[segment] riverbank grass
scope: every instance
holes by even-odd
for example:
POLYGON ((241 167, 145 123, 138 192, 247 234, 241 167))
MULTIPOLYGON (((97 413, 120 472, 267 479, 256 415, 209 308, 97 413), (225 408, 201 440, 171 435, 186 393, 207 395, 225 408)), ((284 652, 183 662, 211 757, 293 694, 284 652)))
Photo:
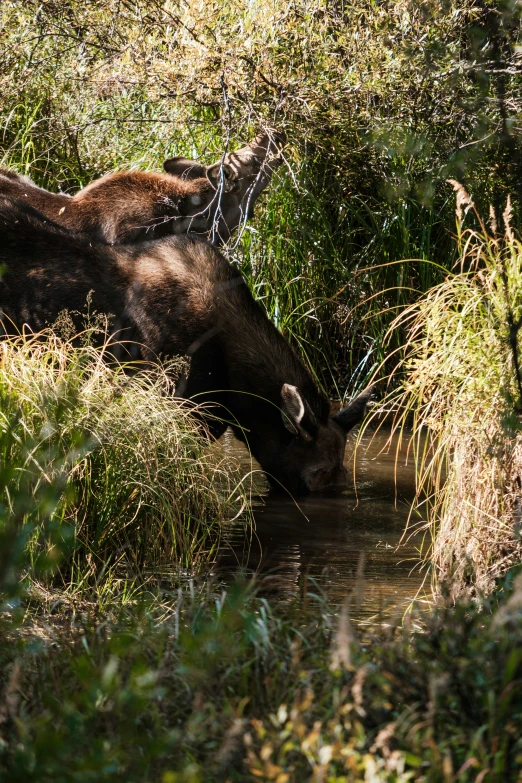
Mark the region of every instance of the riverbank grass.
POLYGON ((403 330, 407 334, 403 360, 399 367, 406 379, 400 388, 390 394, 387 403, 402 410, 395 424, 400 427, 413 418, 417 471, 417 507, 410 520, 428 528, 432 542, 426 551, 435 568, 436 581, 450 580, 456 589, 491 590, 497 577, 522 560, 521 511, 522 489, 522 384, 521 380, 522 318, 522 244, 511 229, 509 201, 503 216, 504 232, 500 235, 493 211, 489 229, 475 212, 481 231, 463 230, 464 211, 474 211, 473 202, 457 182, 457 226, 460 257, 457 270, 401 314, 391 328, 403 330))
POLYGON ((194 405, 173 398, 176 365, 148 367, 146 372, 129 374, 126 366, 107 360, 111 346, 94 347, 101 334, 92 329, 70 341, 50 332, 0 342, 1 525, 23 533, 23 549, 29 552, 31 569, 49 567, 55 581, 60 575, 62 585, 91 585, 115 576, 129 578, 158 576, 164 568, 192 576, 211 561, 222 530, 238 520, 247 525, 249 518, 248 486, 235 461, 225 456, 220 446, 207 438, 194 405))

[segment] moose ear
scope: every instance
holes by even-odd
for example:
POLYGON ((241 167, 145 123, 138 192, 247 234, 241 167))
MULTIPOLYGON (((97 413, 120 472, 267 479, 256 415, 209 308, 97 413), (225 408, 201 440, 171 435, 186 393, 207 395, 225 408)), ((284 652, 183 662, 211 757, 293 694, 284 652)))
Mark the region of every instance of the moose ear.
POLYGON ((206 167, 195 161, 182 157, 174 157, 164 161, 163 166, 164 170, 171 175, 176 176, 182 179, 187 180, 202 178, 206 176, 206 167))
POLYGON ((298 435, 307 441, 312 440, 313 434, 317 426, 315 418, 307 403, 302 398, 296 386, 284 384, 281 391, 282 403, 281 407, 283 423, 287 430, 294 435, 298 435))
POLYGON ((347 433, 364 418, 367 404, 374 387, 370 385, 346 406, 331 418, 347 433))
POLYGON ((212 186, 216 190, 222 186, 225 193, 232 190, 237 180, 238 176, 235 170, 229 165, 225 163, 217 163, 207 168, 206 175, 212 186))

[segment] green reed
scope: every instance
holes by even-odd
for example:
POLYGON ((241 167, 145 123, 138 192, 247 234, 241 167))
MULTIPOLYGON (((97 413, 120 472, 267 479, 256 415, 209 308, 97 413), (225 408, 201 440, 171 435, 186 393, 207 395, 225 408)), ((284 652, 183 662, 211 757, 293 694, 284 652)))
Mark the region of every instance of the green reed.
POLYGON ((322 385, 344 396, 348 390, 363 386, 385 357, 384 335, 397 312, 439 280, 444 270, 432 261, 441 257, 450 260, 453 252, 441 215, 411 199, 391 204, 375 199, 370 204, 359 196, 344 197, 340 189, 332 189, 327 180, 312 181, 310 174, 304 167, 296 187, 289 177, 280 179, 267 196, 258 221, 246 232, 236 254, 256 296, 262 300, 269 314, 283 332, 297 344, 322 385))

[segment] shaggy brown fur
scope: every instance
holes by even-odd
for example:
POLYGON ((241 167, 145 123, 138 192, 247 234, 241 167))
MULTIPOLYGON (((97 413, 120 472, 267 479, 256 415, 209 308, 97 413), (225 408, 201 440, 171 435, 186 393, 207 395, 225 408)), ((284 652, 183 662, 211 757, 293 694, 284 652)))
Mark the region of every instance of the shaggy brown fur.
POLYGON ((109 174, 92 183, 73 196, 52 193, 36 186, 29 178, 0 168, 0 194, 25 201, 54 222, 73 231, 87 234, 96 241, 103 241, 112 244, 123 244, 175 234, 196 233, 218 242, 225 241, 239 224, 251 216, 254 202, 269 182, 273 170, 280 162, 277 145, 282 143, 281 133, 262 134, 241 150, 225 155, 221 162, 208 167, 184 158, 172 158, 164 162, 165 173, 126 171, 109 174))
MULTIPOLYGON (((24 204, 0 197, 0 263, 5 270, 0 283, 0 307, 6 332, 27 325, 35 331, 53 323, 62 310, 85 312, 87 297, 92 311, 114 316, 114 341, 134 345, 144 360, 183 354, 191 356, 191 369, 178 394, 210 405, 211 412, 219 414, 246 443, 272 480, 298 492, 319 489, 342 478, 345 433, 363 417, 368 392, 331 419, 328 400, 319 392, 306 368, 254 299, 239 272, 213 247, 192 237, 170 237, 137 245, 114 247, 90 242, 50 223, 24 204)), ((225 429, 226 423, 211 418, 209 424, 217 435, 225 429)))

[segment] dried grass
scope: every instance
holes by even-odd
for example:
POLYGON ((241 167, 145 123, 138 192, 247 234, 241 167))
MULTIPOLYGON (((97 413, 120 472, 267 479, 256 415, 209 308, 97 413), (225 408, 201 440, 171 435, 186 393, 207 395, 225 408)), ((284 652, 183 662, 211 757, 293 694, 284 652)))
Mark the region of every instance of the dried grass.
POLYGON ((491 236, 475 211, 471 200, 459 183, 452 183, 457 193, 457 223, 460 252, 459 269, 402 314, 391 327, 406 329, 407 339, 401 370, 406 370, 406 380, 386 401, 401 408, 393 428, 401 429, 413 418, 414 436, 412 441, 417 461, 417 497, 409 526, 424 526, 432 536, 425 554, 431 558, 437 579, 451 580, 455 592, 470 586, 473 590, 490 591, 496 578, 522 559, 521 523, 522 519, 522 438, 521 427, 522 393, 519 368, 520 334, 522 311, 522 243, 515 236, 509 221, 509 203, 504 215, 504 237, 491 236), (481 226, 480 232, 462 230, 463 206, 473 210, 481 226), (418 514, 421 522, 413 521, 418 514))
MULTIPOLYGON (((49 332, 0 342, 0 471, 11 471, 0 494, 1 506, 15 516, 11 498, 23 478, 30 475, 34 494, 44 485, 60 487, 50 502, 38 503, 30 525, 25 510, 19 514, 20 524, 32 529, 28 545, 33 551, 33 560, 69 538, 68 557, 59 564, 65 583, 87 584, 114 576, 160 575, 167 568, 170 574, 195 573, 208 564, 223 528, 238 519, 245 523, 250 519, 249 482, 234 459, 227 457, 220 446, 205 437, 203 424, 194 416, 194 404, 173 398, 173 366, 149 368, 147 373, 127 374, 123 365, 105 361, 108 345, 97 348, 90 344, 91 332, 85 333, 83 346, 49 332), (49 523, 55 532, 49 537, 49 523)), ((10 516, 0 516, 0 525, 10 516)))

